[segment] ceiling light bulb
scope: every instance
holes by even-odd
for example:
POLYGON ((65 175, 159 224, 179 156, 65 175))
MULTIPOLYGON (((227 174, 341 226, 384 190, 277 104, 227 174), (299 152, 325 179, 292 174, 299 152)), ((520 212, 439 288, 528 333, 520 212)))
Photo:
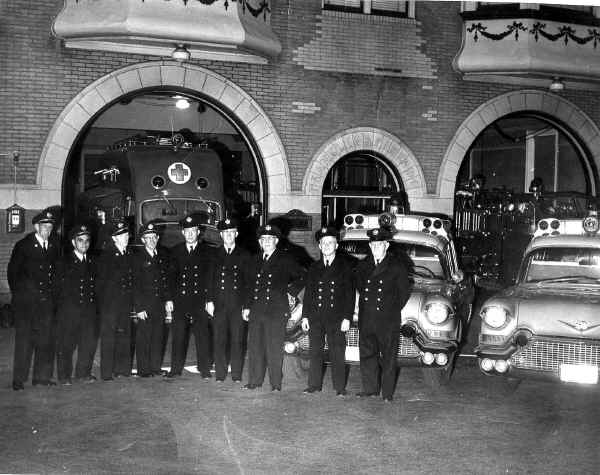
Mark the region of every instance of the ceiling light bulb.
POLYGON ((175 104, 176 108, 181 109, 181 110, 188 109, 190 106, 190 104, 188 100, 184 98, 180 98, 182 99, 178 99, 175 104))

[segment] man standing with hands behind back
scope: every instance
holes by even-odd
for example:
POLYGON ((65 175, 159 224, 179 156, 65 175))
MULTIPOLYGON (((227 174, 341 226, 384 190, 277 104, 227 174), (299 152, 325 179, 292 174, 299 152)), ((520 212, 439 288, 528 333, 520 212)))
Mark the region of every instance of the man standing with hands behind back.
POLYGON ((289 302, 287 294, 297 295, 303 286, 305 271, 291 256, 276 248, 281 234, 280 230, 274 225, 261 226, 258 232, 260 246, 262 251, 251 264, 249 276, 249 289, 246 307, 243 312, 244 319, 249 320, 248 333, 248 353, 249 379, 244 388, 252 390, 262 386, 267 365, 272 391, 281 391, 283 354, 283 348, 286 324, 289 313, 289 302))
POLYGON ((323 354, 326 334, 329 350, 333 386, 338 396, 344 396, 346 380, 345 353, 346 344, 345 333, 349 330, 354 308, 355 294, 353 284, 352 266, 349 259, 337 254, 338 242, 336 229, 332 226, 323 228, 316 232, 316 239, 323 258, 312 264, 308 272, 303 302, 302 329, 309 332, 310 350, 310 367, 307 387, 303 393, 312 393, 321 391, 323 375, 323 354))
POLYGON ((213 318, 212 323, 214 343, 215 369, 216 381, 224 381, 227 374, 228 365, 227 356, 227 344, 229 340, 231 368, 231 379, 236 382, 241 381, 243 365, 243 346, 244 324, 242 317, 242 308, 245 301, 247 288, 245 276, 251 255, 245 250, 236 245, 236 238, 238 234, 238 222, 233 217, 218 222, 217 227, 224 244, 215 251, 212 274, 208 284, 207 311, 213 318))
POLYGON ((35 216, 32 220, 35 232, 29 234, 17 243, 13 249, 7 270, 8 283, 12 294, 12 304, 15 314, 15 343, 12 387, 15 391, 24 389, 24 383, 28 378, 32 355, 34 355, 32 384, 48 386, 57 384, 51 379, 54 365, 54 314, 55 266, 58 256, 58 243, 51 235, 55 221, 53 214, 49 210, 35 216))
POLYGON ((377 396, 380 392, 384 401, 392 401, 396 378, 396 363, 401 323, 401 311, 410 296, 410 287, 407 268, 400 259, 388 253, 389 241, 393 239, 393 233, 386 228, 375 228, 367 232, 371 254, 358 264, 356 271, 356 288, 359 293, 359 336, 360 370, 363 390, 357 396, 362 397, 377 396))

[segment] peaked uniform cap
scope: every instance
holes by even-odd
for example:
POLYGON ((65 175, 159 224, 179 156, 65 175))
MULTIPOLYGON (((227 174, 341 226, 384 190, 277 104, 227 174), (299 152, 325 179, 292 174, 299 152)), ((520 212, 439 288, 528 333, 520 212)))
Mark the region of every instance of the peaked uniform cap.
POLYGON ((259 228, 257 233, 258 237, 264 236, 267 235, 274 236, 278 238, 282 237, 281 236, 281 232, 280 229, 276 226, 274 225, 269 224, 262 226, 259 228))
POLYGON ((48 211, 44 211, 32 217, 32 224, 38 224, 49 223, 54 224, 56 220, 54 215, 52 212, 48 211))
POLYGON ((74 239, 77 237, 85 235, 90 236, 91 236, 91 231, 90 229, 87 225, 83 224, 79 224, 81 225, 77 225, 71 229, 69 233, 69 237, 70 239, 74 239))
POLYGON ((219 221, 217 224, 217 230, 222 231, 230 229, 237 229, 238 227, 238 223, 236 219, 234 218, 227 218, 227 219, 219 221))
POLYGON ((142 236, 153 233, 158 235, 159 234, 159 230, 157 225, 151 222, 141 226, 139 230, 139 235, 142 236))
POLYGON ((326 226, 318 230, 315 234, 315 238, 318 243, 323 237, 328 237, 328 236, 337 238, 338 240, 338 232, 336 228, 332 226, 326 226))
POLYGON ((199 227, 199 228, 203 226, 203 222, 201 220, 199 215, 195 214, 191 214, 183 218, 180 222, 180 224, 181 228, 185 229, 186 228, 199 227))
POLYGON ((123 220, 117 220, 111 224, 110 232, 111 236, 117 236, 121 234, 128 233, 129 231, 128 223, 123 220))
POLYGON ((370 241, 389 241, 393 239, 393 234, 388 230, 384 228, 375 228, 367 231, 367 235, 370 241))

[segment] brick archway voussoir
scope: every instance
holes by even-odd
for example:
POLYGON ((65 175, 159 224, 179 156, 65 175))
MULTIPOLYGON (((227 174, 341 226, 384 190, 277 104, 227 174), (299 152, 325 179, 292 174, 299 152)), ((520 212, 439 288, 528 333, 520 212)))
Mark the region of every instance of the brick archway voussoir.
POLYGON ((251 96, 234 83, 215 73, 199 66, 169 61, 161 61, 131 65, 110 73, 91 84, 77 94, 58 116, 49 133, 41 154, 36 182, 40 188, 48 192, 50 201, 59 202, 64 170, 69 152, 76 142, 79 132, 104 108, 126 94, 140 89, 164 86, 181 87, 203 93, 224 106, 245 126, 257 147, 266 172, 267 190, 281 196, 291 193, 290 177, 285 150, 274 126, 266 114, 251 96))

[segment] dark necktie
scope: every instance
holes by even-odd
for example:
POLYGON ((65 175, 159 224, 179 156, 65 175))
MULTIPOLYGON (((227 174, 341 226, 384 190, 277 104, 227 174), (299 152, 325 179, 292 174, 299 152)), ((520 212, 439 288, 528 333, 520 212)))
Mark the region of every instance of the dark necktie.
POLYGON ((268 259, 268 256, 269 255, 265 254, 263 256, 263 260, 265 263, 268 259))
POLYGON ((84 263, 84 265, 87 261, 85 253, 82 258, 82 263, 84 263))

